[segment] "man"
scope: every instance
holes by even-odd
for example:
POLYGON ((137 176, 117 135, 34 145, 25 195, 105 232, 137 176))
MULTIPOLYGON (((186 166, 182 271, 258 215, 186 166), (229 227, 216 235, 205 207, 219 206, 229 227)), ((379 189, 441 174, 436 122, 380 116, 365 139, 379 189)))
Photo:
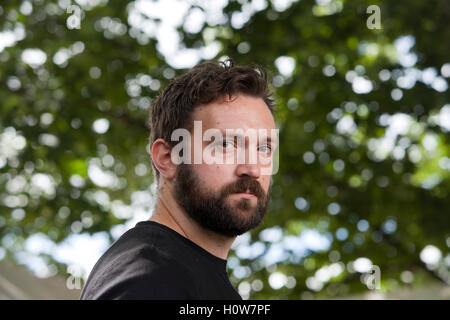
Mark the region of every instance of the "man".
POLYGON ((81 299, 242 299, 229 281, 226 270, 227 254, 236 237, 258 226, 266 213, 270 197, 273 153, 276 147, 276 141, 270 133, 256 139, 241 133, 273 132, 275 128, 273 104, 264 70, 233 65, 232 60, 224 62, 209 62, 198 65, 185 74, 173 80, 152 105, 149 124, 151 129, 150 141, 153 172, 158 184, 158 195, 154 211, 149 221, 142 221, 122 235, 106 252, 95 265, 81 294, 81 299), (191 134, 184 137, 181 152, 174 152, 180 145, 176 136, 180 131, 191 134), (207 132, 215 132, 214 139, 204 138, 207 132), (237 158, 235 152, 244 151, 244 158, 237 158), (240 133, 230 137, 227 131, 240 133), (249 161, 256 155, 258 161, 249 161), (185 161, 180 163, 180 155, 185 161))

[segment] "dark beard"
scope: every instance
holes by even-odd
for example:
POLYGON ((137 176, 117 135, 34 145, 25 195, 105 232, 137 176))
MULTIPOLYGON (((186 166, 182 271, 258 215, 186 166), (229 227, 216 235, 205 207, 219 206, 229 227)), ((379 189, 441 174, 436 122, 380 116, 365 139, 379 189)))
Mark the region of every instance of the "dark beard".
POLYGON ((190 165, 184 164, 178 165, 174 184, 174 197, 181 208, 185 210, 189 217, 205 228, 225 236, 232 237, 240 235, 258 226, 266 214, 270 198, 271 186, 266 194, 257 181, 253 178, 247 176, 237 181, 222 188, 219 195, 212 192, 201 187, 200 182, 193 171, 190 165), (240 199, 235 209, 230 206, 226 201, 226 197, 232 193, 241 192, 245 192, 247 189, 257 197, 257 205, 252 209, 250 199, 240 199))

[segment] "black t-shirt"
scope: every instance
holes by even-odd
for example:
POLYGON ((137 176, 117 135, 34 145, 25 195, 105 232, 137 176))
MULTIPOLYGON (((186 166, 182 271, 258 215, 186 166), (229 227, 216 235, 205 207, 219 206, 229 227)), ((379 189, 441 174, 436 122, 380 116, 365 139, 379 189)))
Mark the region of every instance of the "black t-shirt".
POLYGON ((230 283, 226 270, 226 260, 220 258, 213 255, 193 242, 166 226, 152 221, 141 221, 133 228, 124 233, 101 257, 92 270, 82 291, 80 299, 84 300, 97 299, 229 299, 242 299, 230 283))

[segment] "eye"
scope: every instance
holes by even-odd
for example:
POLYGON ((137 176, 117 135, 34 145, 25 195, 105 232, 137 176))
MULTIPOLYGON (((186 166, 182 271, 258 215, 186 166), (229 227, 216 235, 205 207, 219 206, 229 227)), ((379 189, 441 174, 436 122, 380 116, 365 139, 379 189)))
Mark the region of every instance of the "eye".
POLYGON ((234 141, 229 140, 225 140, 224 142, 223 140, 222 146, 223 148, 234 147, 234 141))
POLYGON ((220 149, 229 149, 233 147, 234 147, 234 142, 231 140, 225 140, 221 141, 218 141, 214 143, 214 147, 220 149))
POLYGON ((273 148, 269 145, 264 145, 260 147, 259 146, 259 151, 261 151, 267 153, 271 153, 272 149, 273 148))

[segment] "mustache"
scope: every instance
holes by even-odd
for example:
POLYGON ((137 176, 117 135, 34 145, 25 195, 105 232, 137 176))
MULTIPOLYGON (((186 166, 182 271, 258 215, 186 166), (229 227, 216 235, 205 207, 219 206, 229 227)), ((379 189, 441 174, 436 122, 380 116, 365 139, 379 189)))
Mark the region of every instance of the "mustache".
POLYGON ((248 190, 258 198, 262 198, 266 195, 264 191, 260 185, 259 182, 252 178, 247 177, 249 178, 242 178, 235 182, 228 185, 224 188, 223 189, 221 193, 222 197, 225 197, 230 194, 235 193, 244 193, 248 190))

